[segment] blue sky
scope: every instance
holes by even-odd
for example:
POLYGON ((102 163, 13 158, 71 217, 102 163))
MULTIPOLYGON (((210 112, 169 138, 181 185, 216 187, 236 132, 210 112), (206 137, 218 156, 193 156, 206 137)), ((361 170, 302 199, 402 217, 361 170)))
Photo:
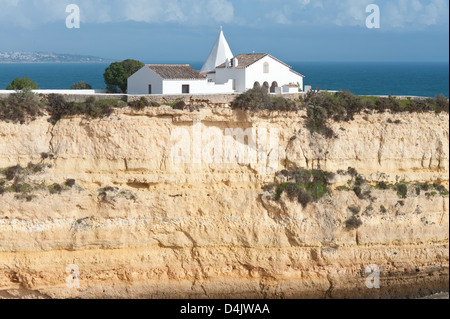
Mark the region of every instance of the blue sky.
POLYGON ((288 62, 311 61, 449 61, 449 0, 128 0, 0 0, 0 51, 40 51, 92 55, 119 60, 133 58, 148 63, 175 62, 201 62, 205 60, 215 40, 222 25, 233 53, 266 52, 288 62), (71 3, 77 4, 81 11, 81 29, 66 29, 66 6, 71 3), (365 22, 367 17, 366 6, 373 3, 380 7, 381 29, 367 29, 365 22))

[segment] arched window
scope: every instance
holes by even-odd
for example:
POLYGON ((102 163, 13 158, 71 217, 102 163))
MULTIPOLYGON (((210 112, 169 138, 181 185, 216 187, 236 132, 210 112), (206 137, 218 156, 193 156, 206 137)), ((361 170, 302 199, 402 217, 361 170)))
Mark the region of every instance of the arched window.
POLYGON ((254 84, 253 88, 260 88, 261 86, 259 82, 257 80, 254 84))
POLYGON ((276 93, 276 89, 278 86, 278 84, 275 80, 272 84, 271 89, 270 87, 270 92, 272 93, 276 93))
POLYGON ((269 73, 269 63, 267 62, 265 62, 263 66, 263 73, 269 73))
POLYGON ((269 84, 268 82, 264 82, 263 85, 263 89, 266 90, 264 91, 268 93, 269 91, 269 87, 270 89, 269 84))

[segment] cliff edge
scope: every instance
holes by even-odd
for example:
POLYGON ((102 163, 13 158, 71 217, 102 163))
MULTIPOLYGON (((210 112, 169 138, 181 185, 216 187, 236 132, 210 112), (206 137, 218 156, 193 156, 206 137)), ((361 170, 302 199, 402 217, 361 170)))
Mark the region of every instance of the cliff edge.
POLYGON ((449 280, 449 114, 388 113, 356 115, 354 121, 331 123, 335 136, 326 138, 305 128, 305 111, 285 112, 265 111, 250 113, 223 108, 208 108, 193 112, 158 107, 135 111, 129 108, 118 109, 108 118, 88 120, 78 116, 61 119, 53 126, 46 115, 26 124, 0 123, 0 179, 3 189, 0 195, 0 298, 304 298, 415 297, 448 289, 449 280), (278 190, 290 180, 286 173, 300 169, 332 172, 327 193, 304 206, 278 190), (234 141, 238 155, 230 161, 224 160, 227 141, 234 141), (266 147, 261 147, 249 135, 239 139, 240 130, 259 134, 266 147), (248 149, 257 150, 257 159, 250 158, 248 149), (358 176, 360 192, 355 192, 354 183, 358 176))

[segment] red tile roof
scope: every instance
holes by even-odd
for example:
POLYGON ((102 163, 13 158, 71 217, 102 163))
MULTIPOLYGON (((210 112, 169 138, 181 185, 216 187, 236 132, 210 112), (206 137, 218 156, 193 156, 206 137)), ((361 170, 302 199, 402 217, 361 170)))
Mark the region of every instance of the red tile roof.
POLYGON ((204 79, 204 76, 203 76, 189 65, 168 65, 164 64, 154 65, 150 64, 145 66, 148 67, 164 79, 204 79))
MULTIPOLYGON (((248 67, 265 57, 268 56, 280 63, 284 65, 290 69, 290 71, 302 77, 306 77, 301 74, 297 72, 292 70, 290 66, 285 63, 266 53, 253 53, 251 54, 241 54, 236 56, 238 63, 237 69, 243 69, 248 67)), ((218 66, 216 67, 218 68, 224 68, 226 67, 226 63, 224 63, 218 66)))

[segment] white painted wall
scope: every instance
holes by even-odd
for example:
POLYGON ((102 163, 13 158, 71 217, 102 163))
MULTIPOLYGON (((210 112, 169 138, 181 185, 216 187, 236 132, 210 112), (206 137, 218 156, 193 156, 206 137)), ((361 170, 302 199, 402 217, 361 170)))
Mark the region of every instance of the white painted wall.
POLYGON ((234 81, 234 90, 239 93, 247 91, 246 90, 245 84, 246 74, 246 69, 228 68, 217 68, 216 71, 215 78, 216 84, 222 84, 227 83, 230 79, 234 81))
POLYGON ((213 94, 234 93, 233 86, 233 81, 229 79, 217 85, 213 82, 208 82, 208 79, 197 79, 175 80, 162 79, 159 75, 146 66, 141 69, 128 78, 128 94, 133 95, 148 95, 148 86, 152 84, 152 94, 157 94, 178 95, 182 94, 182 85, 190 85, 190 94, 213 94))
POLYGON ((233 90, 234 85, 234 81, 235 80, 231 79, 229 81, 223 84, 217 84, 213 82, 207 82, 206 91, 207 94, 218 94, 235 93, 234 88, 233 90))
POLYGON ((279 88, 287 84, 292 83, 299 84, 303 90, 303 78, 295 73, 292 72, 290 68, 269 56, 266 56, 252 65, 246 68, 245 85, 246 90, 253 88, 256 81, 258 81, 262 87, 264 82, 268 82, 270 88, 273 82, 277 82, 279 88), (269 63, 269 73, 264 73, 264 63, 269 63))
POLYGON ((285 95, 285 93, 299 93, 299 88, 297 87, 292 87, 285 85, 282 87, 282 91, 285 95))
POLYGON ((206 87, 206 79, 202 79, 200 80, 164 80, 163 83, 163 94, 178 94, 176 95, 182 94, 182 86, 184 85, 188 85, 190 86, 190 90, 189 94, 193 94, 204 93, 200 91, 205 85, 206 87))
MULTIPOLYGON (((277 82, 279 88, 287 84, 292 83, 299 84, 303 91, 303 77, 291 71, 290 68, 269 56, 267 56, 245 69, 231 68, 217 68, 215 74, 208 74, 206 79, 169 80, 164 80, 156 73, 146 66, 131 76, 128 80, 128 93, 133 95, 148 94, 148 84, 152 85, 152 94, 182 94, 182 85, 186 84, 190 86, 190 94, 206 94, 241 93, 253 88, 256 81, 262 86, 264 82, 268 82, 270 88, 273 82, 277 82), (263 70, 265 62, 269 63, 269 73, 264 73, 263 70), (216 82, 210 82, 211 79, 216 82)), ((286 89, 281 92, 285 93, 286 89)), ((291 88, 288 92, 292 92, 291 88)))
POLYGON ((163 80, 163 94, 182 94, 182 85, 189 85, 190 90, 189 94, 215 94, 232 93, 234 92, 232 86, 233 86, 232 79, 223 84, 215 84, 214 82, 210 82, 206 79, 202 79, 198 80, 163 80))
POLYGON ((163 80, 158 74, 151 70, 148 66, 145 66, 128 78, 128 94, 136 95, 147 94, 149 93, 148 86, 152 84, 152 94, 163 94, 163 80))

